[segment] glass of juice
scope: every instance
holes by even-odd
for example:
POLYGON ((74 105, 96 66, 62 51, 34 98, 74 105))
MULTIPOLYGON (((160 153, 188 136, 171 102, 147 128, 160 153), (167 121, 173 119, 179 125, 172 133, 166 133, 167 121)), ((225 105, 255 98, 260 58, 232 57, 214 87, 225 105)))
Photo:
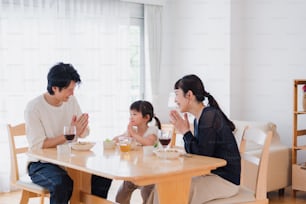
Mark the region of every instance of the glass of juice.
POLYGON ((127 152, 131 151, 131 143, 132 141, 130 137, 120 137, 119 139, 119 143, 120 151, 123 152, 127 152))

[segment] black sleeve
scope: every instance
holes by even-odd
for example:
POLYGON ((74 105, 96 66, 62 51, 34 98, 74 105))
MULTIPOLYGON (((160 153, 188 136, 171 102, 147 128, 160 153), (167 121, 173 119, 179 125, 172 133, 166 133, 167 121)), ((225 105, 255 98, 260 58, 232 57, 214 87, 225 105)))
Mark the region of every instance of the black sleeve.
POLYGON ((218 136, 217 131, 219 127, 220 129, 220 119, 216 113, 215 111, 204 111, 201 116, 199 122, 197 135, 193 136, 191 132, 190 131, 184 134, 183 140, 184 138, 185 148, 186 152, 194 154, 202 155, 207 156, 213 156, 217 145, 217 138, 218 136))

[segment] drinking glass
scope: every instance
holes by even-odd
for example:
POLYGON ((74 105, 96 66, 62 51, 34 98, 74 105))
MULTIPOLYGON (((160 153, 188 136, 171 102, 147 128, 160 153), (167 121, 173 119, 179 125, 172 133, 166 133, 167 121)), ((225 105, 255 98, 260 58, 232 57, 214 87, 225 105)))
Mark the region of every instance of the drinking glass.
POLYGON ((72 143, 73 139, 74 140, 76 133, 76 126, 72 125, 67 125, 69 126, 64 126, 64 135, 66 139, 68 142, 68 143, 72 143))
POLYGON ((67 149, 70 149, 68 150, 70 151, 67 150, 68 153, 69 151, 69 157, 70 156, 72 156, 71 151, 71 144, 75 137, 76 133, 76 126, 74 125, 65 125, 64 128, 64 135, 66 139, 68 144, 63 144, 64 146, 67 145, 67 149))
POLYGON ((169 131, 162 130, 160 131, 159 132, 158 138, 163 147, 163 149, 168 148, 168 146, 171 140, 171 132, 169 131))
POLYGON ((131 138, 123 136, 121 137, 119 137, 119 143, 120 151, 123 152, 127 152, 131 151, 131 140, 132 142, 131 138))

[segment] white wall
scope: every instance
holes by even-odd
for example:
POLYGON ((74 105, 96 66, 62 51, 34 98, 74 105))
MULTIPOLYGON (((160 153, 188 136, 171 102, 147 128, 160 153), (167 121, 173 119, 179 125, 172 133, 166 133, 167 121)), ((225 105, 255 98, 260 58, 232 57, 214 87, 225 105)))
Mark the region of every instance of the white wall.
MULTIPOLYGON (((241 17, 239 20, 242 28, 241 49, 240 51, 242 60, 241 68, 243 77, 240 84, 243 89, 242 104, 240 104, 241 111, 239 115, 233 115, 233 117, 241 119, 272 121, 277 124, 282 140, 286 145, 291 146, 292 136, 293 84, 293 79, 306 78, 306 39, 305 37, 306 29, 305 25, 306 21, 306 2, 285 0, 281 1, 276 0, 272 1, 259 1, 249 0, 247 1, 241 1, 241 17)), ((231 107, 238 108, 235 104, 231 104, 231 107)), ((235 81, 230 82, 235 84, 235 81)))
MULTIPOLYGON (((160 93, 159 103, 166 104, 168 93, 172 88, 175 81, 184 75, 190 73, 198 74, 202 78, 207 91, 214 95, 224 110, 232 119, 270 121, 276 123, 283 142, 291 147, 292 133, 292 115, 293 105, 292 101, 293 79, 306 78, 306 1, 274 0, 265 1, 259 0, 235 0, 227 1, 205 0, 168 0, 164 7, 164 32, 162 60, 163 83, 160 93)), ((157 112, 163 121, 168 120, 167 111, 164 104, 157 107, 157 112)))
POLYGON ((239 0, 235 2, 237 3, 231 5, 231 40, 230 57, 231 61, 230 66, 231 66, 230 71, 230 80, 231 84, 230 95, 230 114, 231 118, 236 119, 243 119, 243 115, 241 109, 245 103, 244 93, 245 89, 244 85, 240 83, 243 79, 244 73, 244 69, 242 69, 243 57, 243 28, 241 21, 243 18, 243 6, 242 2, 245 0, 239 0))
POLYGON ((199 75, 203 80, 206 88, 220 103, 225 112, 229 112, 230 76, 229 64, 230 38, 230 23, 228 20, 230 17, 230 4, 221 2, 213 1, 169 0, 164 7, 163 43, 162 64, 162 72, 161 76, 163 79, 158 102, 153 103, 160 104, 156 109, 157 115, 160 116, 161 120, 167 122, 168 120, 167 99, 169 92, 173 90, 174 83, 184 75, 193 73, 199 75))

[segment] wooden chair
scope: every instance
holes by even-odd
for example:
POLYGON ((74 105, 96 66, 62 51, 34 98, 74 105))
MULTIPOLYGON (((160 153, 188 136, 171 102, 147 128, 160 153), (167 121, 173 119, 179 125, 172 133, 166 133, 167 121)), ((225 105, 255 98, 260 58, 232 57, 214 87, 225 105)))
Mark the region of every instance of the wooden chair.
POLYGON ((243 204, 268 204, 267 193, 266 191, 267 187, 267 174, 269 150, 272 137, 272 130, 266 133, 259 129, 246 127, 243 134, 240 146, 241 160, 242 165, 241 168, 241 182, 239 191, 238 195, 229 198, 219 199, 213 200, 204 204, 243 204), (250 142, 253 144, 257 144, 261 150, 261 154, 257 157, 256 156, 245 153, 246 145, 250 142), (254 178, 254 186, 245 186, 243 180, 246 177, 250 177, 254 178), (257 168, 257 172, 253 172, 255 175, 250 175, 248 169, 254 164, 257 168))
POLYGON ((17 157, 19 154, 23 154, 27 152, 28 150, 28 146, 18 147, 15 144, 15 138, 19 137, 25 137, 26 133, 25 132, 25 124, 23 123, 15 126, 11 126, 10 124, 7 125, 9 141, 10 150, 11 166, 11 184, 18 188, 22 189, 22 195, 21 197, 20 204, 27 204, 29 200, 29 198, 36 197, 40 197, 40 203, 43 204, 44 202, 44 198, 45 196, 49 196, 49 192, 45 189, 38 185, 33 183, 32 182, 29 177, 24 178, 19 176, 18 160, 17 157))
POLYGON ((170 147, 174 147, 176 144, 176 134, 175 129, 173 125, 169 123, 165 123, 161 124, 161 129, 166 131, 170 131, 170 134, 172 134, 172 137, 170 143, 170 147))

